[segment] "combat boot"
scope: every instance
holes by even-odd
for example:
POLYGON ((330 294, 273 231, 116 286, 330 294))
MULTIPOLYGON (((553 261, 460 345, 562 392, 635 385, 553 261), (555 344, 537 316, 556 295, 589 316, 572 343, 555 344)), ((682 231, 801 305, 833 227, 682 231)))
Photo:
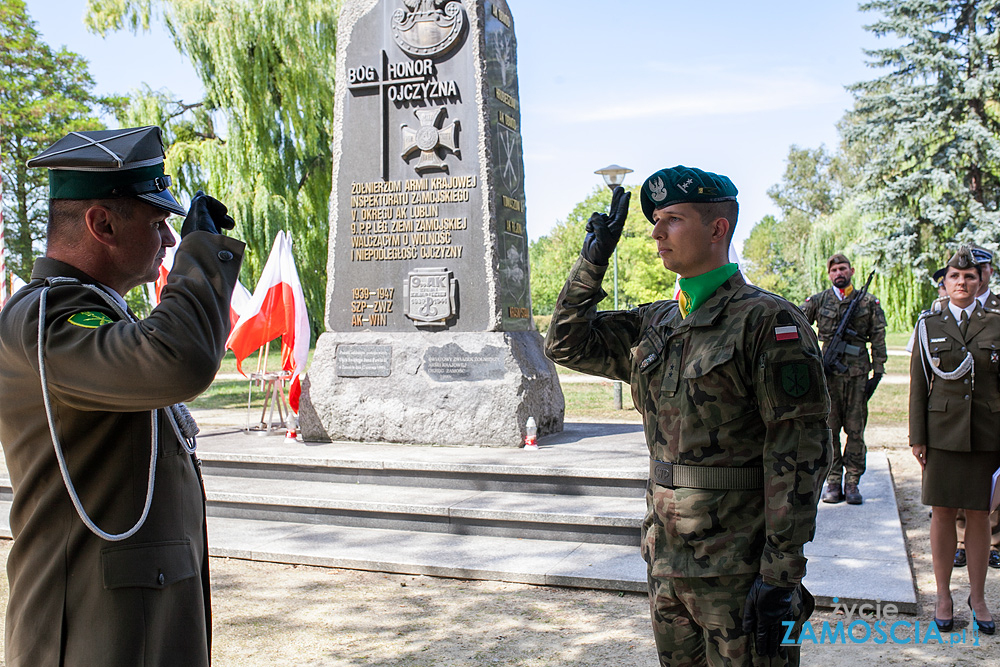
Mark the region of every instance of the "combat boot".
POLYGON ((859 491, 857 483, 845 483, 844 494, 847 504, 855 505, 859 505, 863 503, 863 498, 859 491))
POLYGON ((844 495, 842 491, 840 482, 835 483, 833 482, 827 482, 826 487, 822 495, 821 500, 826 503, 841 503, 844 499, 844 495))

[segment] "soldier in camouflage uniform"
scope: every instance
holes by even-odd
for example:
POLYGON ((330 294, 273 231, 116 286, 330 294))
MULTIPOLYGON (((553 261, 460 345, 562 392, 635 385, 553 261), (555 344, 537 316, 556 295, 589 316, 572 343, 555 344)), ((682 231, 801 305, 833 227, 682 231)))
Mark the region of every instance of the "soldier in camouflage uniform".
MULTIPOLYGON (((848 326, 856 335, 845 338, 848 348, 842 359, 847 371, 828 373, 827 381, 831 402, 829 423, 833 437, 833 461, 822 500, 828 503, 839 503, 846 499, 848 504, 862 504, 863 498, 857 486, 866 468, 866 450, 864 435, 868 414, 868 402, 882 377, 887 356, 885 341, 885 317, 878 298, 866 293, 855 311, 848 326), (840 437, 841 428, 846 433, 846 441, 841 452, 840 437), (872 345, 870 360, 866 343, 872 345)), ((852 301, 858 293, 851 284, 854 271, 847 257, 837 252, 828 259, 828 274, 832 287, 807 299, 801 308, 810 324, 816 321, 820 340, 827 344, 835 333, 852 301)))
POLYGON ((735 264, 728 264, 728 251, 737 215, 736 188, 727 177, 681 166, 656 172, 642 185, 640 199, 665 267, 681 275, 682 300, 654 302, 628 311, 596 311, 606 294, 600 287, 627 213, 629 195, 617 188, 608 215, 595 213, 589 221, 583 249, 558 299, 546 342, 546 354, 560 365, 630 383, 634 406, 642 414, 651 467, 646 496, 647 510, 641 533, 642 554, 647 563, 652 624, 661 665, 798 665, 798 648, 781 645, 787 619, 799 627, 812 611, 813 599, 800 583, 805 571, 804 544, 813 538, 818 494, 829 463, 830 435, 825 421, 830 407, 816 338, 796 306, 746 283, 735 264))

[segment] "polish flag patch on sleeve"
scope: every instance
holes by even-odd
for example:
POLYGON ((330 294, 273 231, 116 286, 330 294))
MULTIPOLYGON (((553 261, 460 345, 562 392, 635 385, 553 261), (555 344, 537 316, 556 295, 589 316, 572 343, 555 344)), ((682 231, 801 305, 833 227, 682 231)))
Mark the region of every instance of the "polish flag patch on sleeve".
POLYGON ((787 326, 779 326, 774 328, 774 333, 776 341, 798 340, 799 336, 797 326, 793 325, 787 326))

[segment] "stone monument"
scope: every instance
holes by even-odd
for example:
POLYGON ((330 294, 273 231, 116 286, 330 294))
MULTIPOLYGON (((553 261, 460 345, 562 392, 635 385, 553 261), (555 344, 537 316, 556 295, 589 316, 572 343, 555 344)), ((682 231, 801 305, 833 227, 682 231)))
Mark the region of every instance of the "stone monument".
POLYGON ((562 431, 564 403, 554 366, 545 356, 531 314, 514 24, 505 0, 346 0, 339 21, 326 323, 303 389, 299 426, 306 441, 345 440, 451 445, 520 446, 528 419, 534 418, 540 435, 562 431))

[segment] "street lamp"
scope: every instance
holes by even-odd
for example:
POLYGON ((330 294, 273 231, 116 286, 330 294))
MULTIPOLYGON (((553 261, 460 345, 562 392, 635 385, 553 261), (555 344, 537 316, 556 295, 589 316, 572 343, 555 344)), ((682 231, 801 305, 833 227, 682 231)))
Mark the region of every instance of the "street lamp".
MULTIPOLYGON (((612 192, 623 183, 625 176, 634 170, 615 164, 610 165, 595 171, 594 174, 600 174, 603 178, 605 183, 612 192)), ((614 280, 614 308, 618 311, 618 252, 616 247, 613 255, 614 259, 614 266, 613 270, 614 280)), ((614 409, 618 410, 622 409, 622 382, 617 380, 614 383, 614 409)))

